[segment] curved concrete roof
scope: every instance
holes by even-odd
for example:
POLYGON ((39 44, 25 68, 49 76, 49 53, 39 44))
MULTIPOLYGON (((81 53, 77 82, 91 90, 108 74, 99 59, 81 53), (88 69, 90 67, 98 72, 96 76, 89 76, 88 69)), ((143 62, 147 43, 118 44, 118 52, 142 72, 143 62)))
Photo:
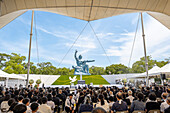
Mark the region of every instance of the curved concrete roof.
POLYGON ((127 13, 140 12, 146 12, 166 26, 166 27, 170 29, 170 0, 0 0, 0 28, 1 28, 16 18, 24 13, 29 10, 37 10, 51 12, 71 17, 83 20, 90 21, 118 15, 127 13))

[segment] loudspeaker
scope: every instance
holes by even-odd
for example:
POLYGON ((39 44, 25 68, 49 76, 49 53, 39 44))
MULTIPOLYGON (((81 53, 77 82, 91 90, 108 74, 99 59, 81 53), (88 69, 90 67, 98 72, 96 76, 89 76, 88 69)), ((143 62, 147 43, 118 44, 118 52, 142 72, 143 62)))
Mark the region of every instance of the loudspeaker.
POLYGON ((164 79, 162 80, 166 79, 166 75, 165 74, 161 74, 161 79, 164 79))

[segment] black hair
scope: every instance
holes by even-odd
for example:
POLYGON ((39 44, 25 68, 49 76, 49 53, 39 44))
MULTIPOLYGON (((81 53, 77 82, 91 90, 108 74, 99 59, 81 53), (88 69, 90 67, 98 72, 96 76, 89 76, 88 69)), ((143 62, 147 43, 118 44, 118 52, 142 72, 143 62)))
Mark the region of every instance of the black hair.
POLYGON ((156 101, 154 100, 156 100, 156 96, 155 93, 150 93, 149 95, 149 99, 152 100, 156 101))
POLYGON ((47 102, 47 97, 42 97, 42 100, 41 100, 43 104, 46 104, 47 102))
POLYGON ((48 101, 51 101, 52 99, 52 95, 50 94, 47 95, 48 101))
POLYGON ((37 96, 33 96, 31 100, 31 102, 35 102, 39 99, 38 98, 37 96))
POLYGON ((94 109, 93 108, 92 113, 107 113, 103 108, 99 107, 98 107, 94 109))
POLYGON ((19 101, 23 100, 23 96, 21 94, 18 98, 19 101))
POLYGON ((114 100, 113 96, 110 96, 109 99, 109 101, 113 102, 114 100))
POLYGON ((100 93, 99 98, 101 101, 101 105, 104 105, 105 104, 103 94, 102 96, 100 93))
POLYGON ((30 107, 32 111, 36 111, 39 105, 40 104, 33 102, 35 103, 32 103, 30 107))
POLYGON ((23 100, 23 104, 25 104, 26 105, 29 101, 30 103, 30 99, 28 98, 24 98, 23 100))
POLYGON ((7 101, 12 97, 8 94, 7 94, 4 99, 4 101, 7 101))
POLYGON ((8 111, 14 111, 14 107, 19 104, 17 102, 13 102, 10 107, 8 111))
POLYGON ((119 92, 116 94, 117 98, 122 99, 123 97, 122 93, 119 92))
POLYGON ((141 101, 145 98, 144 97, 143 93, 139 92, 137 96, 140 102, 141 101))
POLYGON ((11 106, 15 101, 16 100, 12 98, 8 100, 8 105, 11 106))
POLYGON ((22 104, 19 104, 14 107, 14 111, 12 112, 17 113, 24 113, 27 109, 26 105, 22 104))

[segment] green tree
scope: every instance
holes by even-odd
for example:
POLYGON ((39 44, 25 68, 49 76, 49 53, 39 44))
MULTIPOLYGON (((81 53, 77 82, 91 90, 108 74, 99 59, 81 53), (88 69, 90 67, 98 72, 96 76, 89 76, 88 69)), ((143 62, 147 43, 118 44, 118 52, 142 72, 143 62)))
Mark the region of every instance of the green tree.
POLYGON ((0 53, 0 69, 3 69, 5 66, 5 62, 9 60, 11 56, 7 54, 3 53, 0 53))
POLYGON ((106 73, 108 74, 112 73, 110 74, 121 74, 128 73, 128 67, 122 64, 113 64, 111 65, 106 67, 106 73))
POLYGON ((24 60, 25 62, 26 57, 24 56, 19 55, 21 54, 11 53, 10 57, 9 55, 10 59, 6 62, 5 61, 5 66, 4 71, 8 73, 22 74, 26 71, 24 71, 24 66, 22 64, 24 60))
POLYGON ((105 71, 103 67, 99 67, 94 66, 90 67, 89 71, 91 74, 92 75, 101 75, 105 74, 105 71))

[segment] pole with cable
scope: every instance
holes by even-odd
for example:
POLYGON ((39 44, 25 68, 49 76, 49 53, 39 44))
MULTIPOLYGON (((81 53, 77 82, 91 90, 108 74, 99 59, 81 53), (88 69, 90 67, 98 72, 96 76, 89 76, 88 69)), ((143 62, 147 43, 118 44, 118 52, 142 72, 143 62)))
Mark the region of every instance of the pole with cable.
POLYGON ((30 65, 30 61, 31 51, 31 47, 32 37, 33 33, 32 35, 33 29, 33 21, 34 15, 34 11, 32 11, 32 15, 31 26, 30 37, 29 50, 28 61, 27 68, 28 66, 27 76, 26 87, 28 88, 29 77, 30 65))
POLYGON ((147 79, 146 80, 146 86, 149 86, 149 82, 148 69, 148 61, 146 51, 145 37, 144 30, 143 19, 142 12, 141 14, 141 18, 142 30, 143 44, 144 48, 145 62, 145 66, 147 78, 146 76, 147 79))

